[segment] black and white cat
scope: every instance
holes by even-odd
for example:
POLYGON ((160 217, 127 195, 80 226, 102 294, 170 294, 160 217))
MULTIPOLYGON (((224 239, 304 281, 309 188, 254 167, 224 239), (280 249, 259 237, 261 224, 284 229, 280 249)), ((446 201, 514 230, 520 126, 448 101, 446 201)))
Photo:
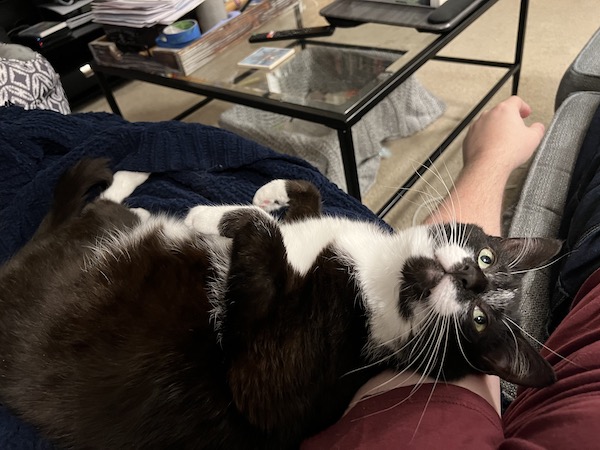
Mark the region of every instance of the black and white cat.
POLYGON ((391 233, 373 224, 320 215, 320 195, 311 183, 276 180, 257 191, 253 206, 197 206, 183 220, 131 210, 120 204, 148 175, 122 172, 112 175, 105 160, 84 160, 63 175, 56 188, 54 204, 32 239, 0 269, 0 400, 62 447, 82 449, 221 449, 292 448, 340 418, 359 386, 384 368, 409 369, 448 381, 473 372, 493 373, 518 384, 540 387, 554 382, 553 370, 528 343, 514 322, 521 274, 548 261, 559 250, 560 242, 547 239, 503 239, 485 235, 480 228, 470 225, 421 226, 391 233), (90 187, 113 183, 96 201, 85 202, 90 187), (286 206, 287 212, 280 222, 264 211, 286 206))

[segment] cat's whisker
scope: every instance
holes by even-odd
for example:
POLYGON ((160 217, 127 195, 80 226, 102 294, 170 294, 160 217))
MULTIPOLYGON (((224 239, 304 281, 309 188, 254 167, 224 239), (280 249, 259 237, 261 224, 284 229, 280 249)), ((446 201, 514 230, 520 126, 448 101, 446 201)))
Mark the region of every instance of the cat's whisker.
MULTIPOLYGON (((446 164, 443 165, 446 170, 447 175, 451 181, 451 186, 448 186, 441 175, 438 178, 447 192, 443 194, 445 198, 449 199, 450 204, 445 207, 449 217, 455 218, 460 217, 460 211, 462 210, 461 201, 460 197, 456 197, 456 204, 454 198, 451 194, 451 192, 454 187, 454 179, 451 175, 446 164)), ((454 218, 453 223, 457 223, 454 218)))
POLYGON ((509 325, 505 321, 507 321, 521 331, 525 335, 532 340, 537 344, 556 356, 562 360, 566 361, 574 366, 585 370, 585 367, 578 364, 563 356, 546 345, 537 339, 517 323, 509 317, 505 315, 503 321, 505 324, 510 329, 509 325))
MULTIPOLYGON (((425 173, 429 173, 433 175, 437 180, 442 181, 441 177, 435 165, 431 165, 428 167, 421 161, 412 160, 412 170, 416 173, 420 180, 422 180, 426 185, 439 195, 440 193, 424 176, 425 173), (422 174, 420 168, 424 168, 425 170, 422 174)), ((446 196, 446 193, 442 194, 446 196)))
MULTIPOLYGON (((450 193, 450 189, 439 171, 434 166, 430 167, 426 167, 420 161, 417 165, 413 165, 413 169, 418 175, 421 180, 429 189, 425 191, 425 189, 417 191, 424 198, 414 214, 412 222, 413 226, 420 224, 418 220, 421 208, 427 208, 429 213, 428 216, 433 215, 441 206, 448 217, 454 217, 456 208, 452 200, 450 205, 443 202, 443 201, 450 193), (441 192, 417 170, 418 165, 425 167, 426 171, 432 174, 442 185, 445 191, 446 192, 441 192)), ((452 181, 452 178, 445 165, 448 176, 452 181)), ((414 205, 417 202, 411 201, 414 205)))
POLYGON ((450 242, 448 242, 452 245, 460 245, 461 242, 463 238, 463 230, 461 226, 455 221, 454 220, 451 224, 451 235, 450 242))
POLYGON ((423 200, 419 205, 419 206, 413 215, 412 226, 416 226, 420 224, 417 219, 420 215, 421 208, 427 208, 428 212, 427 217, 432 215, 435 211, 437 206, 443 198, 441 197, 437 197, 431 196, 431 198, 423 200), (432 207, 433 204, 436 207, 432 207))
MULTIPOLYGON (((430 367, 434 362, 435 357, 439 348, 439 344, 443 339, 443 334, 444 324, 439 325, 441 318, 438 314, 436 317, 430 317, 427 322, 435 321, 431 328, 437 332, 430 335, 427 341, 424 345, 420 345, 420 341, 424 335, 421 335, 415 345, 421 348, 421 352, 417 355, 418 359, 424 350, 431 354, 426 358, 415 368, 413 367, 416 360, 409 357, 407 366, 402 370, 398 372, 390 379, 370 389, 366 395, 381 388, 386 385, 391 383, 409 370, 413 370, 421 375, 413 386, 408 396, 400 402, 387 409, 380 410, 376 412, 362 417, 361 419, 393 409, 409 399, 418 390, 420 386, 424 385, 426 379, 429 375, 430 367), (431 341, 437 341, 436 345, 430 345, 431 341), (424 363, 426 368, 421 370, 424 363)), ((371 395, 379 395, 385 392, 377 392, 371 395)), ((365 399, 363 396, 357 403, 365 399)))
POLYGON ((462 238, 461 239, 458 243, 459 246, 464 246, 469 240, 473 231, 472 227, 468 229, 465 227, 461 227, 462 238))
MULTIPOLYGON (((435 333, 430 334, 428 335, 422 332, 417 335, 418 337, 416 342, 408 356, 408 361, 412 360, 415 349, 420 348, 420 350, 416 357, 418 357, 422 354, 427 351, 431 341, 435 339, 435 333), (422 342, 423 339, 428 339, 424 342, 422 342)), ((421 329, 424 330, 432 329, 434 330, 438 330, 437 324, 439 324, 439 316, 434 313, 428 321, 424 325, 421 329)))
MULTIPOLYGON (((402 346, 391 353, 378 358, 371 363, 352 370, 345 373, 342 377, 377 366, 397 356, 412 344, 414 349, 419 347, 420 340, 424 338, 422 334, 415 333, 412 337, 405 342, 402 346)), ((429 326, 429 323, 434 320, 431 314, 430 314, 433 309, 432 305, 419 312, 416 313, 417 316, 421 315, 425 316, 411 328, 412 329, 406 333, 412 333, 416 330, 423 329, 429 326)), ((407 335, 404 333, 388 341, 379 344, 371 351, 375 351, 379 348, 386 348, 394 342, 399 340, 398 338, 407 335)))
POLYGON ((514 334, 514 330, 510 327, 505 319, 507 318, 505 317, 501 320, 508 329, 512 336, 514 341, 515 347, 517 350, 518 353, 518 346, 519 348, 518 340, 515 333, 514 334))
MULTIPOLYGON (((443 334, 445 338, 444 341, 444 346, 443 350, 441 354, 441 360, 439 366, 438 372, 435 377, 432 386, 430 394, 424 406, 423 411, 415 428, 411 441, 415 438, 419 428, 424 418, 427 407, 430 402, 440 377, 446 355, 448 343, 449 333, 449 324, 450 318, 445 316, 442 320, 442 325, 440 331, 440 336, 443 334)), ((440 350, 436 348, 436 354, 440 350)))
MULTIPOLYGON (((427 208, 430 216, 436 209, 437 205, 443 198, 442 196, 435 195, 428 191, 423 189, 418 189, 414 187, 409 188, 399 189, 405 193, 418 194, 421 199, 413 199, 409 196, 403 197, 403 202, 417 206, 417 209, 413 215, 412 225, 420 225, 417 219, 420 215, 420 208, 427 208), (436 204, 436 207, 430 207, 431 204, 436 204)), ((397 186, 390 185, 389 187, 390 191, 396 192, 398 190, 397 186)))
MULTIPOLYGON (((437 382, 437 378, 435 378, 433 383, 427 383, 424 381, 428 378, 430 370, 428 368, 432 363, 437 353, 436 353, 440 343, 443 339, 443 328, 445 327, 443 323, 439 327, 439 323, 442 318, 438 315, 434 319, 436 323, 432 328, 436 331, 435 335, 431 335, 423 349, 427 350, 432 349, 430 358, 425 358, 423 362, 416 367, 415 371, 421 374, 420 377, 414 385, 406 398, 387 408, 378 410, 378 411, 352 420, 356 421, 386 412, 399 406, 410 399, 417 391, 418 389, 426 384, 432 384, 434 389, 437 382), (430 361, 426 363, 426 370, 419 370, 427 359, 430 361), (432 347, 428 344, 433 339, 438 343, 432 347)), ((379 387, 391 382, 399 376, 409 370, 414 365, 414 361, 411 363, 409 358, 409 365, 391 379, 381 384, 379 387)), ((440 365, 438 376, 441 371, 442 366, 440 365)), ((376 396, 384 393, 380 392, 375 394, 376 396)), ((431 400, 431 394, 427 403, 431 400)))
MULTIPOLYGON (((456 205, 454 204, 454 200, 450 197, 448 197, 451 191, 440 172, 434 165, 426 168, 428 173, 430 173, 440 182, 442 186, 445 190, 445 192, 441 192, 430 182, 421 174, 419 174, 419 178, 430 188, 437 194, 437 196, 443 199, 447 197, 450 199, 450 204, 444 204, 443 206, 444 210, 449 217, 456 217, 456 205)), ((448 175, 451 180, 452 178, 446 166, 445 166, 448 175)), ((418 174, 417 167, 413 167, 414 171, 418 174)), ((426 166, 422 163, 420 163, 421 168, 426 166)), ((460 199, 459 201, 459 210, 460 208, 460 199)))
POLYGON ((440 344, 443 337, 445 321, 446 318, 438 315, 437 316, 434 329, 435 329, 435 335, 432 334, 432 338, 426 344, 430 344, 435 341, 430 347, 428 345, 429 353, 428 362, 422 372, 427 375, 431 373, 432 368, 435 364, 436 355, 438 354, 440 344))
MULTIPOLYGON (((417 356, 418 357, 425 353, 425 357, 421 358, 421 363, 419 363, 415 370, 422 374, 416 384, 417 386, 423 383, 426 377, 428 376, 432 362, 432 360, 435 356, 432 351, 436 346, 432 344, 432 340, 437 340, 437 334, 431 336, 425 344, 422 349, 417 356)), ((410 364, 411 367, 417 360, 416 359, 411 360, 409 357, 410 364)))
MULTIPOLYGON (((438 195, 437 191, 433 193, 426 189, 421 189, 409 188, 411 189, 406 189, 407 192, 415 193, 429 201, 440 198, 442 196, 438 195)), ((410 200, 411 203, 416 205, 417 204, 421 204, 414 200, 410 200)))
MULTIPOLYGON (((453 317, 453 321, 455 325, 455 326, 463 337, 465 341, 470 342, 470 340, 467 336, 464 331, 459 325, 459 321, 458 314, 454 314, 453 317)), ((460 343, 461 342, 459 336, 457 336, 457 337, 460 343)))
MULTIPOLYGON (((403 346, 395 351, 390 355, 387 358, 395 357, 405 350, 408 346, 412 346, 410 353, 406 358, 408 366, 406 367, 412 367, 414 361, 420 358, 423 353, 428 351, 431 341, 435 339, 435 334, 427 334, 422 332, 421 330, 431 329, 436 330, 440 328, 435 324, 439 321, 439 316, 433 312, 434 307, 430 305, 422 311, 426 316, 413 329, 414 334, 412 338, 406 342, 403 346), (419 350, 415 356, 415 350, 419 350)), ((417 368, 418 369, 422 368, 420 364, 417 368)))
MULTIPOLYGON (((428 307, 414 313, 414 319, 420 319, 412 325, 408 331, 401 333, 386 341, 380 343, 375 346, 374 345, 374 349, 378 349, 383 347, 387 347, 394 342, 398 341, 403 337, 409 334, 414 332, 414 330, 419 329, 424 327, 423 322, 430 320, 430 315, 429 313, 433 310, 433 306, 429 305, 428 307)), ((410 345, 411 340, 406 341, 408 342, 399 350, 403 350, 409 343, 410 345)))
POLYGON ((417 391, 419 387, 425 384, 425 379, 430 376, 442 342, 446 336, 445 342, 446 342, 442 356, 442 361, 438 373, 434 379, 436 383, 441 371, 446 350, 448 329, 447 318, 438 315, 436 319, 436 323, 434 327, 436 333, 434 338, 429 340, 428 343, 433 340, 436 344, 432 345, 427 345, 429 356, 423 359, 423 361, 417 368, 421 369, 424 363, 426 365, 422 370, 419 370, 422 375, 411 391, 409 398, 417 391))
MULTIPOLYGON (((380 409, 378 411, 368 414, 362 416, 351 420, 355 422, 387 412, 394 409, 398 407, 410 399, 414 393, 414 388, 404 399, 386 408, 380 409)), ((384 394, 386 392, 381 392, 374 394, 375 396, 384 394)), ((358 401, 365 400, 362 399, 358 401)))
POLYGON ((523 242, 523 244, 518 253, 511 263, 507 266, 511 269, 521 263, 521 262, 527 253, 530 247, 532 242, 529 238, 525 238, 523 242))
MULTIPOLYGON (((367 397, 371 397, 383 394, 386 390, 380 390, 385 386, 391 384, 403 375, 412 370, 412 364, 408 364, 410 365, 400 370, 396 370, 394 376, 386 380, 371 388, 364 394, 365 396, 358 400, 356 403, 366 400, 367 397)), ((423 381, 425 377, 423 375, 419 375, 419 380, 412 386, 417 386, 420 384, 424 384, 423 381)), ((410 397, 416 389, 412 389, 409 395, 410 397)), ((418 371, 413 373, 418 374, 418 371)), ((405 385, 410 387, 410 384, 405 385)))
POLYGON ((547 263, 543 265, 536 267, 528 269, 513 271, 511 271, 511 274, 520 274, 538 271, 549 267, 555 264, 561 260, 562 259, 567 257, 570 253, 569 254, 565 254, 553 259, 547 263))

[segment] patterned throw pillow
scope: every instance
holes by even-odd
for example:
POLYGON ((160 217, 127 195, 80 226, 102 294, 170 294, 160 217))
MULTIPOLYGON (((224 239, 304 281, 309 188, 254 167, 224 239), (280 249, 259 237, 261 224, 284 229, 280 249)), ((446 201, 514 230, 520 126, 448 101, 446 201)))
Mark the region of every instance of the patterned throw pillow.
POLYGON ((13 44, 0 44, 0 106, 13 105, 18 105, 26 109, 38 109, 53 110, 65 114, 70 114, 70 107, 59 77, 51 65, 43 56, 24 47, 13 44))

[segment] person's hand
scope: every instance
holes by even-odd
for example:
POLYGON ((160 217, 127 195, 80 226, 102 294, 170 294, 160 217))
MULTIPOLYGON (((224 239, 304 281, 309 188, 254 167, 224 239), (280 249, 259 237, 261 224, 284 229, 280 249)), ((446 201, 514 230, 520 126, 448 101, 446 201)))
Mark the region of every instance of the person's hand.
POLYGON ((531 114, 531 107, 519 97, 512 96, 484 113, 475 121, 471 124, 463 144, 463 158, 465 166, 484 164, 491 164, 497 169, 511 171, 528 161, 542 139, 545 130, 543 124, 537 123, 527 126, 523 120, 531 114))

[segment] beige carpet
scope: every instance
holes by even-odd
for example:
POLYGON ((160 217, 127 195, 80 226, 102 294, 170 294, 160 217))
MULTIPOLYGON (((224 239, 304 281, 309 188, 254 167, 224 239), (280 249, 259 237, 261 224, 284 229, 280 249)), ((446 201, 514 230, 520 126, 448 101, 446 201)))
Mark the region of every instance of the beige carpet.
MULTIPOLYGON (((597 0, 580 0, 569 2, 562 0, 531 0, 519 94, 533 107, 532 119, 549 125, 554 111, 554 98, 560 79, 570 63, 600 25, 597 0)), ((364 203, 375 211, 382 205, 387 197, 396 190, 414 169, 451 130, 497 80, 500 72, 496 69, 438 62, 429 62, 415 75, 431 91, 445 101, 448 107, 443 117, 426 129, 411 137, 389 142, 390 158, 383 159, 375 184, 364 197, 364 203)), ((519 5, 519 0, 501 0, 443 51, 442 55, 508 61, 513 57, 519 5)), ((196 102, 199 98, 191 94, 134 81, 119 88, 115 95, 126 119, 133 121, 153 121, 169 119, 196 102)), ((416 185, 386 218, 387 222, 397 227, 403 227, 421 219, 428 209, 422 206, 427 198, 443 196, 462 163, 459 138, 421 182, 416 185)), ((221 102, 214 102, 209 106, 187 118, 186 121, 216 125, 219 115, 231 105, 221 102)), ((318 16, 318 11, 327 1, 305 0, 308 25, 323 25, 325 20, 318 16)), ((109 111, 108 105, 102 97, 80 108, 76 111, 109 111)), ((509 204, 518 196, 519 182, 526 169, 522 169, 515 177, 508 190, 509 204)), ((490 102, 490 107, 510 95, 510 82, 490 102)), ((402 33, 390 26, 388 39, 395 39, 402 33)))

